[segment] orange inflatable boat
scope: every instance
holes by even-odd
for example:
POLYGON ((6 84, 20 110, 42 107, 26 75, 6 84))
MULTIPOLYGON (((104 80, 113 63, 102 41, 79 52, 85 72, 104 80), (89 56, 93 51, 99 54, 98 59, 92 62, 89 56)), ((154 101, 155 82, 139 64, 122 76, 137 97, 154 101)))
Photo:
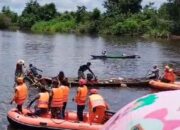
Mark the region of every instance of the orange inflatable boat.
POLYGON ((180 88, 180 82, 170 83, 166 83, 159 81, 161 80, 155 81, 156 80, 151 80, 149 83, 151 87, 161 90, 179 90, 180 88))
POLYGON ((11 125, 12 125, 19 128, 35 130, 56 130, 65 129, 82 130, 99 130, 102 128, 103 124, 99 124, 95 123, 90 124, 88 121, 88 113, 85 113, 84 116, 84 122, 77 123, 77 117, 76 112, 67 112, 66 115, 65 119, 54 119, 50 118, 50 114, 45 117, 40 117, 33 115, 29 116, 27 115, 31 115, 27 113, 33 113, 26 109, 23 109, 23 114, 19 114, 16 109, 13 109, 9 111, 7 115, 7 118, 11 125))

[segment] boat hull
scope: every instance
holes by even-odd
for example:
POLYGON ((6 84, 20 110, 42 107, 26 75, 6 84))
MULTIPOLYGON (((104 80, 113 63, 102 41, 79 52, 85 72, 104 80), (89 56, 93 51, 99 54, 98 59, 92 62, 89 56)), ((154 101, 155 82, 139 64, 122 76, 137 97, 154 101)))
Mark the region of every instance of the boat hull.
POLYGON ((94 59, 105 59, 110 58, 114 59, 112 58, 117 59, 129 59, 127 58, 131 59, 132 57, 132 59, 135 58, 140 58, 140 56, 136 55, 128 55, 122 56, 124 55, 120 56, 111 56, 97 55, 92 55, 90 56, 94 59))
POLYGON ((101 124, 94 124, 96 123, 89 124, 89 123, 86 118, 85 120, 87 121, 78 123, 76 113, 69 113, 69 119, 64 119, 66 120, 60 119, 45 118, 39 117, 32 117, 25 115, 27 116, 17 113, 15 109, 12 110, 10 110, 7 115, 7 118, 10 124, 17 128, 32 130, 54 130, 67 129, 84 130, 99 130, 101 129, 103 125, 101 124))
POLYGON ((151 87, 159 90, 179 90, 180 88, 180 82, 170 83, 166 83, 159 81, 151 80, 149 83, 151 87))

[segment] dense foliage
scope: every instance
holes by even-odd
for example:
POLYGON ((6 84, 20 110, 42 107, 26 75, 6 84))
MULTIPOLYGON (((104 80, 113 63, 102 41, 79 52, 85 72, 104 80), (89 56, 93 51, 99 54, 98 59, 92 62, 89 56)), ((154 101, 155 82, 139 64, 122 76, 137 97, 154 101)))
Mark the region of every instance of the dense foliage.
POLYGON ((180 0, 169 0, 165 3, 158 9, 154 8, 154 3, 150 3, 143 8, 142 8, 141 4, 142 0, 105 0, 104 4, 103 4, 106 9, 105 13, 101 13, 100 10, 96 8, 92 11, 87 11, 85 6, 78 6, 76 11, 72 12, 67 11, 63 13, 57 12, 56 7, 54 3, 44 4, 46 5, 41 5, 35 0, 30 0, 26 5, 20 16, 10 10, 9 7, 3 7, 0 16, 0 29, 8 29, 14 27, 20 27, 20 29, 26 29, 30 30, 34 32, 43 33, 49 33, 62 32, 69 33, 67 32, 86 33, 95 33, 117 35, 141 35, 154 37, 159 38, 167 38, 171 34, 180 35, 180 0))

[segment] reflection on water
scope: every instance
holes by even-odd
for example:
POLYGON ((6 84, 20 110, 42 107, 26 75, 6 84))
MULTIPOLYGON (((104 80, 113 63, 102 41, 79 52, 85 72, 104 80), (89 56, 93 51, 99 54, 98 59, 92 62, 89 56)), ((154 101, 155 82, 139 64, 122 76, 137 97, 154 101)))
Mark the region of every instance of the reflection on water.
MULTIPOLYGON (((63 70, 68 77, 76 77, 79 66, 89 61, 92 63, 91 68, 99 78, 126 77, 144 77, 148 70, 155 64, 159 66, 162 71, 164 65, 170 62, 177 68, 180 65, 179 60, 180 56, 179 52, 180 46, 179 42, 175 41, 153 41, 141 39, 125 37, 104 37, 92 36, 94 37, 69 34, 44 35, 34 34, 30 34, 19 32, 14 32, 0 31, 0 77, 0 92, 1 90, 0 99, 1 110, 0 113, 0 129, 6 129, 10 130, 8 126, 8 122, 6 118, 6 114, 9 109, 16 105, 10 105, 9 102, 12 96, 13 90, 14 72, 16 61, 19 59, 24 59, 28 65, 30 63, 34 64, 43 70, 43 75, 48 76, 54 76, 58 74, 60 70, 63 70), (96 55, 101 54, 102 50, 106 50, 108 55, 119 55, 123 53, 130 54, 137 54, 142 57, 138 59, 108 59, 104 61, 102 60, 91 60, 91 56, 92 54, 96 55)), ((100 91, 104 96, 109 103, 112 109, 116 111, 123 106, 134 99, 152 92, 147 88, 138 88, 140 89, 132 88, 101 88, 100 91)), ((72 88, 70 98, 69 97, 68 109, 75 109, 76 107, 75 103, 71 101, 76 92, 76 88, 72 88)), ((35 88, 31 90, 30 99, 38 92, 35 88)))

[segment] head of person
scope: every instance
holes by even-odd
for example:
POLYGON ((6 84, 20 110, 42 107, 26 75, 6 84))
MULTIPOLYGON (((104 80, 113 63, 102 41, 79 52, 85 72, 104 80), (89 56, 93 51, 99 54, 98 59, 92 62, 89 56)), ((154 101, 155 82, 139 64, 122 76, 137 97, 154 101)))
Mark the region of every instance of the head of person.
POLYGON ((29 67, 32 67, 34 65, 30 64, 29 63, 29 67))
POLYGON ((154 65, 153 68, 156 69, 157 69, 157 65, 154 65))
POLYGON ((43 86, 40 87, 40 92, 47 92, 46 88, 43 86))
POLYGON ((165 67, 165 71, 169 71, 170 68, 167 64, 165 67))
POLYGON ((52 83, 53 86, 51 87, 56 88, 59 86, 59 82, 57 80, 53 80, 52 83))
POLYGON ((91 62, 87 62, 87 65, 88 67, 91 66, 91 62))
POLYGON ((23 84, 24 82, 24 78, 22 77, 18 77, 16 80, 17 84, 20 85, 18 84, 23 84))
POLYGON ((65 76, 63 71, 60 71, 58 75, 59 78, 64 78, 65 76))
POLYGON ((96 89, 91 89, 90 91, 90 95, 94 94, 98 94, 98 90, 96 89))
POLYGON ((81 86, 86 85, 86 80, 81 78, 79 81, 79 85, 81 86))
POLYGON ((17 61, 17 65, 18 64, 24 65, 25 64, 24 60, 20 59, 17 61))

